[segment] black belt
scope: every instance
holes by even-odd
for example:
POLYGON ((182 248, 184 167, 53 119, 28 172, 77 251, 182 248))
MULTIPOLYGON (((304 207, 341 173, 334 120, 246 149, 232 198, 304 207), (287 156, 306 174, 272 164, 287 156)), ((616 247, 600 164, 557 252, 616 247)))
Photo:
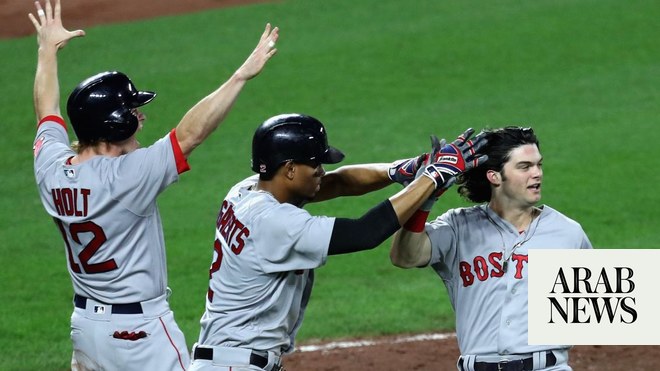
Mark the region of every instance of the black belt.
MULTIPOLYGON (((533 356, 528 358, 515 360, 496 362, 474 362, 474 371, 530 371, 534 370, 533 363, 533 356)), ((548 351, 545 353, 546 357, 546 367, 550 367, 556 365, 556 357, 552 351, 548 351)), ((459 361, 460 368, 463 369, 463 357, 459 361)))
MULTIPOLYGON (((213 360, 213 348, 196 347, 193 353, 193 359, 195 360, 199 359, 204 360, 213 360)), ((268 364, 268 357, 263 356, 256 353, 253 350, 250 356, 250 365, 252 365, 264 369, 268 364)), ((274 371, 282 370, 281 365, 274 365, 272 369, 274 371)))
MULTIPOLYGON (((101 303, 112 307, 111 314, 143 314, 142 308, 140 303, 116 304, 109 304, 101 303)), ((76 308, 86 309, 87 298, 76 294, 74 297, 74 304, 76 308)))

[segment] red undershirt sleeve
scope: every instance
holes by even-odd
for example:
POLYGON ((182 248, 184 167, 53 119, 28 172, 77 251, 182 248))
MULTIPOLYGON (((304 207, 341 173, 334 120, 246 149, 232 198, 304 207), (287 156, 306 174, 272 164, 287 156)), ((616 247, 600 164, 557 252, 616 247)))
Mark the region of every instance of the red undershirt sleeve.
POLYGON ((172 144, 178 174, 181 174, 191 169, 179 145, 178 140, 176 136, 176 129, 172 129, 170 133, 170 140, 172 144))
POLYGON ((61 125, 65 130, 66 132, 67 128, 66 124, 64 121, 62 117, 55 115, 50 115, 43 118, 38 122, 37 127, 38 128, 42 123, 47 122, 55 122, 61 125))

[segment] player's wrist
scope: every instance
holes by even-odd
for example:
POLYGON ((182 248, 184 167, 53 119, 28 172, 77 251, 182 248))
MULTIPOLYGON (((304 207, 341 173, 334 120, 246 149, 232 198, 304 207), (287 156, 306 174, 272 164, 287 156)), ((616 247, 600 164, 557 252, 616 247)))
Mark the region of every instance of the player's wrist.
POLYGON ((229 79, 227 82, 228 83, 243 84, 249 80, 249 78, 245 72, 244 72, 242 67, 237 70, 234 73, 229 79))
POLYGON ((39 45, 38 49, 38 53, 42 55, 45 54, 47 55, 56 54, 59 48, 56 44, 47 43, 43 43, 39 45))
POLYGON ((430 211, 426 210, 418 209, 408 220, 403 227, 407 230, 415 233, 419 233, 423 231, 430 211))

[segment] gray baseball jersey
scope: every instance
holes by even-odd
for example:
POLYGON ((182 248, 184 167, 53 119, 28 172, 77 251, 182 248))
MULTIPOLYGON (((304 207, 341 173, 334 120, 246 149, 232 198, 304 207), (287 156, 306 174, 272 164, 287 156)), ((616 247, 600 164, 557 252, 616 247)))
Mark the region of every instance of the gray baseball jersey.
POLYGON ((107 303, 139 302, 165 294, 167 285, 165 246, 160 216, 155 198, 169 185, 179 179, 171 134, 163 138, 148 148, 143 148, 119 157, 98 156, 78 165, 67 165, 67 160, 76 154, 70 149, 66 129, 55 121, 45 121, 39 127, 35 142, 35 175, 43 205, 54 219, 65 240, 70 273, 75 293, 107 303))
POLYGON ((335 217, 312 216, 305 210, 286 203, 279 203, 270 193, 254 190, 258 177, 253 176, 235 185, 229 192, 222 204, 216 225, 216 238, 205 312, 201 320, 199 345, 241 347, 264 351, 272 351, 278 354, 293 351, 295 335, 300 326, 313 284, 313 269, 325 264, 335 217))
POLYGON ((39 124, 34 144, 34 171, 42 203, 55 222, 64 240, 69 270, 75 294, 87 300, 77 300, 72 321, 72 337, 74 348, 74 361, 81 362, 86 358, 106 369, 128 369, 132 367, 160 369, 184 368, 189 362, 185 340, 174 320, 167 304, 167 276, 164 237, 156 197, 169 185, 178 179, 179 173, 188 170, 188 165, 178 145, 174 131, 148 148, 142 148, 118 157, 97 156, 80 164, 71 165, 70 160, 76 153, 70 149, 65 123, 60 116, 47 116, 39 124), (145 332, 149 340, 132 340, 133 344, 129 348, 116 342, 132 342, 113 338, 113 331, 145 332), (124 304, 140 303, 142 314, 115 314, 112 304, 124 304), (76 353, 84 353, 76 360, 76 353))
POLYGON ((486 205, 467 208, 452 209, 426 225, 432 248, 430 264, 444 282, 456 315, 456 333, 462 355, 490 355, 525 354, 549 349, 568 348, 563 345, 528 345, 528 281, 527 266, 529 249, 587 249, 593 247, 579 224, 547 206, 542 206, 540 215, 534 219, 526 231, 521 233, 513 225, 501 218, 486 205))

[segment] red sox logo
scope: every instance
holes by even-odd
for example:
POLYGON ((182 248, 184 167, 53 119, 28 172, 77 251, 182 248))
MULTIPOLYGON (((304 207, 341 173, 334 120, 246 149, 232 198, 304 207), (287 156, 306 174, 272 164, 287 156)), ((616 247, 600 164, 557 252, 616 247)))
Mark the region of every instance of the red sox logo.
MULTIPOLYGON (((483 282, 490 278, 498 278, 504 276, 507 270, 508 261, 503 261, 503 256, 502 252, 492 252, 486 257, 480 256, 476 256, 471 263, 466 261, 459 262, 459 273, 463 283, 463 287, 468 287, 475 283, 475 279, 483 282)), ((512 254, 511 261, 515 263, 515 267, 516 271, 514 277, 517 279, 523 279, 522 271, 528 260, 528 255, 512 254)))

